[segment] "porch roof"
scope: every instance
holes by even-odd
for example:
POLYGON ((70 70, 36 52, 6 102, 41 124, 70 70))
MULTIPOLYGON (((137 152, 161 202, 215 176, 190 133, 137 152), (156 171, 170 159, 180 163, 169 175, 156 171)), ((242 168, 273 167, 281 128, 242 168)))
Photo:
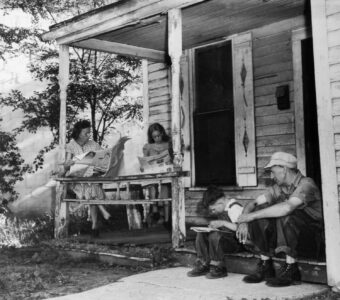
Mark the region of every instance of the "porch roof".
POLYGON ((76 47, 94 49, 100 51, 130 55, 157 61, 163 61, 168 51, 167 32, 167 11, 173 8, 182 8, 183 50, 225 38, 238 32, 242 32, 303 14, 306 8, 306 0, 184 0, 127 0, 114 3, 51 26, 49 31, 42 36, 46 40, 57 40, 58 43, 76 47))

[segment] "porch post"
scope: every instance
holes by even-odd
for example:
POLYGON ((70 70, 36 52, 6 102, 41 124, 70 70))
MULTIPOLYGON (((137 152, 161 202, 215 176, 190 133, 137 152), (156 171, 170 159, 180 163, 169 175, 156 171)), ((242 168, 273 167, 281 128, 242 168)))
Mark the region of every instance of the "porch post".
POLYGON ((144 136, 147 136, 147 132, 149 125, 149 96, 148 77, 148 60, 144 59, 142 61, 143 82, 143 116, 144 136))
POLYGON ((67 92, 67 88, 69 81, 69 47, 66 45, 59 45, 59 76, 60 98, 60 109, 59 132, 59 158, 60 162, 64 162, 65 158, 66 134, 66 106, 67 92))
MULTIPOLYGON (((59 151, 58 156, 59 163, 63 163, 65 160, 66 134, 66 110, 67 88, 69 81, 69 47, 66 45, 59 45, 59 77, 60 99, 60 108, 59 131, 59 151)), ((56 199, 55 208, 54 222, 55 228, 54 227, 55 238, 59 238, 68 235, 68 221, 69 214, 68 207, 68 203, 62 202, 62 200, 66 195, 66 184, 59 182, 57 189, 57 195, 56 199)), ((65 168, 62 165, 61 168, 65 168)))
MULTIPOLYGON (((168 49, 171 60, 171 104, 172 108, 171 113, 171 126, 172 144, 174 155, 174 167, 178 170, 182 170, 183 158, 181 143, 182 134, 181 130, 180 79, 180 62, 182 54, 182 18, 181 9, 172 9, 168 11, 168 49)), ((183 179, 181 177, 177 178, 174 178, 172 182, 172 196, 173 200, 172 205, 172 242, 174 249, 182 245, 186 237, 185 218, 185 200, 183 179)))
POLYGON ((327 279, 329 285, 333 286, 340 282, 340 273, 339 269, 340 263, 340 227, 339 204, 338 186, 336 164, 334 137, 334 130, 332 110, 332 96, 330 86, 330 81, 328 43, 328 36, 326 10, 326 0, 319 0, 311 2, 312 27, 315 71, 315 79, 319 135, 321 174, 322 178, 323 207, 325 228, 326 246, 327 279))
POLYGON ((175 167, 181 169, 183 161, 183 155, 181 152, 181 141, 180 98, 180 61, 182 54, 182 26, 181 9, 171 9, 168 13, 168 47, 169 55, 171 59, 171 103, 172 107, 171 114, 171 127, 172 143, 174 155, 174 163, 175 167))

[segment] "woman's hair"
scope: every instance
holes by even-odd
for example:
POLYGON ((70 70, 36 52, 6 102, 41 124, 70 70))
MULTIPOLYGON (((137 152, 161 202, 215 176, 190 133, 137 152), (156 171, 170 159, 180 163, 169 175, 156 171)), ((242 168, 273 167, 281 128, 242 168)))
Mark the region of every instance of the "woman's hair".
POLYGON ((210 185, 204 193, 203 196, 202 203, 203 207, 207 208, 211 205, 212 205, 219 199, 225 196, 223 190, 216 186, 212 185, 210 185))
POLYGON ((89 128, 91 127, 91 123, 87 120, 81 120, 75 123, 72 131, 71 136, 74 140, 77 140, 80 134, 83 129, 89 128))
POLYGON ((161 124, 157 123, 154 123, 149 126, 147 134, 148 136, 148 143, 150 144, 155 143, 153 137, 152 138, 152 134, 154 131, 158 131, 161 134, 163 143, 164 142, 168 142, 170 139, 166 132, 164 128, 161 124))

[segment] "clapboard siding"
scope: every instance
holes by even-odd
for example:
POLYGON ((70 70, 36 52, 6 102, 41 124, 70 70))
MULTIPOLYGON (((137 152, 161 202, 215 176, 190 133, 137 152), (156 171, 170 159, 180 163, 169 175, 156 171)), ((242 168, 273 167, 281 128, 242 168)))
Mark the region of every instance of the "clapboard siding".
MULTIPOLYGON (((326 3, 327 25, 328 37, 328 57, 329 61, 330 81, 330 92, 332 100, 333 116, 334 137, 335 147, 335 153, 337 173, 338 190, 340 187, 340 38, 339 40, 340 32, 340 5, 339 1, 335 0, 327 0, 326 3)), ((338 196, 340 201, 340 191, 338 196)))
POLYGON ((149 62, 148 67, 148 75, 149 111, 149 124, 157 122, 161 124, 165 128, 168 133, 170 133, 171 123, 171 99, 170 92, 169 73, 169 69, 167 65, 163 63, 153 63, 149 62))
POLYGON ((335 46, 340 45, 340 38, 339 40, 340 33, 340 29, 336 29, 338 30, 333 30, 328 32, 328 46, 331 47, 335 46))
MULTIPOLYGON (((270 180, 268 172, 264 171, 263 167, 267 164, 271 154, 277 151, 285 151, 296 155, 296 144, 294 118, 294 94, 292 44, 291 40, 292 30, 304 26, 304 16, 299 18, 291 19, 252 30, 253 42, 253 58, 255 121, 257 162, 258 180, 258 186, 254 188, 238 188, 225 190, 226 195, 244 203, 254 198, 261 193, 270 180), (276 90, 279 85, 288 85, 290 92, 290 108, 285 110, 278 110, 275 96, 276 90)), ((170 128, 171 110, 168 70, 164 64, 158 63, 150 63, 148 68, 149 74, 149 114, 150 122, 160 122, 166 128, 170 128)), ((203 194, 203 189, 187 190, 186 189, 186 220, 190 223, 201 223, 207 220, 207 213, 200 204, 203 194)), ((334 78, 340 71, 340 66, 334 65, 333 71, 334 78)))
POLYGON ((300 19, 288 20, 253 30, 253 42, 254 52, 253 63, 254 67, 255 109, 256 133, 257 160, 258 182, 260 187, 269 183, 269 174, 263 171, 263 167, 267 164, 271 154, 277 151, 284 151, 296 155, 294 99, 293 63, 291 37, 292 37, 292 30, 303 26, 304 22, 303 18, 300 19), (277 106, 275 94, 277 86, 288 85, 290 92, 290 108, 286 110, 279 110, 277 106))
MULTIPOLYGON (((186 190, 185 198, 186 208, 186 222, 192 224, 201 224, 199 225, 205 224, 210 220, 207 210, 203 207, 201 202, 203 194, 203 190, 186 190)), ((247 189, 245 190, 224 190, 227 197, 236 199, 240 203, 243 205, 254 199, 264 191, 263 189, 247 189)))

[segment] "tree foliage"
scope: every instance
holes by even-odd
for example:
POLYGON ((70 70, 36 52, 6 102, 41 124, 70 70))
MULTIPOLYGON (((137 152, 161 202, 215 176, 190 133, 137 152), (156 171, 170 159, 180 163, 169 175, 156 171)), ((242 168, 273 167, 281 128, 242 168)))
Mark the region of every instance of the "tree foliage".
MULTIPOLYGON (((118 120, 136 118, 141 119, 142 100, 128 96, 126 90, 131 84, 140 84, 140 62, 135 59, 83 49, 70 49, 70 82, 68 87, 67 106, 67 123, 68 129, 78 119, 89 113, 92 126, 93 139, 100 144, 104 142, 105 136, 118 120)), ((25 97, 19 90, 14 90, 8 95, 0 95, 0 104, 5 105, 24 112, 23 122, 15 130, 14 135, 27 130, 34 133, 40 128, 48 126, 54 137, 51 143, 39 152, 34 162, 35 170, 43 166, 44 154, 55 147, 59 138, 59 92, 58 73, 59 69, 58 60, 58 53, 55 43, 43 43, 39 37, 43 31, 37 27, 33 30, 22 31, 20 37, 3 27, 4 31, 0 31, 0 36, 4 36, 4 42, 11 47, 11 43, 20 43, 19 52, 29 53, 31 57, 29 69, 34 79, 42 81, 47 85, 43 91, 35 91, 31 97, 25 97)), ((48 20, 52 23, 65 19, 65 15, 69 16, 81 13, 92 8, 96 8, 106 4, 104 0, 3 0, 3 9, 6 13, 14 9, 19 9, 30 14, 35 22, 39 25, 39 20, 48 20)))
POLYGON ((23 179, 23 174, 30 169, 28 165, 24 164, 24 160, 22 158, 18 148, 16 144, 15 135, 0 130, 0 189, 1 193, 0 196, 0 200, 6 199, 8 200, 12 200, 16 198, 17 194, 14 190, 14 186, 17 181, 23 179))

